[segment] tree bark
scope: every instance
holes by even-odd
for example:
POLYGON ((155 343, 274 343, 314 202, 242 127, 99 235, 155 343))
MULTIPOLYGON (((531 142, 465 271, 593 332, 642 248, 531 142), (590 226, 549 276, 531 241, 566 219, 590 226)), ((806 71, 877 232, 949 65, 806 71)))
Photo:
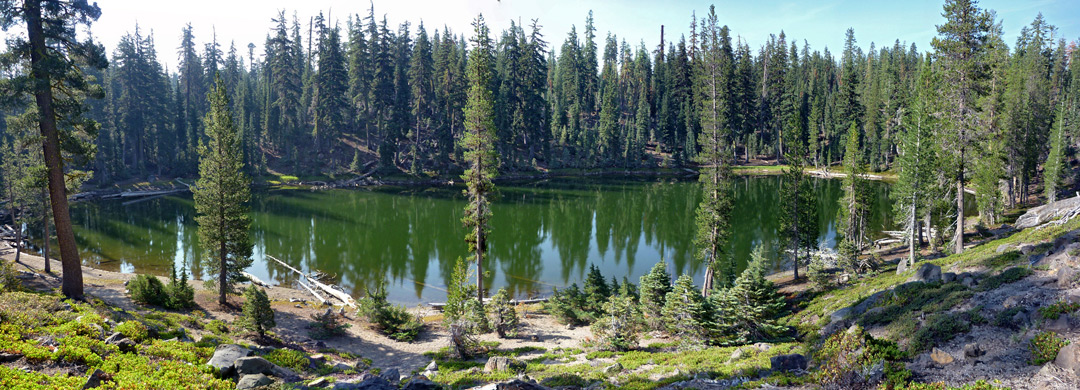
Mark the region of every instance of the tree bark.
POLYGON ((81 300, 83 296, 83 281, 81 269, 81 260, 77 249, 71 224, 66 193, 64 173, 53 101, 51 79, 46 64, 46 44, 42 21, 42 12, 40 0, 25 0, 24 7, 28 30, 28 36, 31 48, 31 72, 34 83, 34 94, 40 118, 39 127, 43 140, 43 153, 48 175, 48 188, 60 249, 63 275, 62 280, 62 293, 69 298, 81 300))
MULTIPOLYGON (((42 215, 43 223, 43 240, 44 238, 43 247, 44 269, 45 273, 51 273, 50 244, 50 229, 48 217, 48 205, 43 205, 42 215)), ((46 196, 46 190, 43 186, 42 191, 42 199, 44 200, 46 196)))

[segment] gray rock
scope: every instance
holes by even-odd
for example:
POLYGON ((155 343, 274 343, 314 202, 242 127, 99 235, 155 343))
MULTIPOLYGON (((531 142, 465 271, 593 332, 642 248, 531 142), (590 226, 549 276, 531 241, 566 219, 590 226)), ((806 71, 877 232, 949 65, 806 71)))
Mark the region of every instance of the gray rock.
POLYGON ((1077 271, 1071 267, 1067 266, 1062 266, 1064 267, 1059 268, 1056 275, 1057 279, 1057 283, 1058 287, 1063 288, 1068 288, 1072 286, 1074 281, 1077 279, 1077 271))
POLYGON ((942 282, 945 283, 951 283, 957 280, 957 274, 951 272, 947 272, 942 274, 942 282))
POLYGON ((103 341, 108 344, 115 344, 120 340, 124 338, 122 334, 118 332, 114 332, 108 337, 103 341))
POLYGON ((613 375, 617 374, 623 370, 623 366, 619 363, 615 363, 613 364, 608 366, 604 368, 602 372, 606 375, 613 375))
POLYGON ((503 371, 510 371, 508 370, 518 371, 524 368, 524 364, 522 362, 506 357, 497 356, 489 358, 483 370, 485 373, 489 373, 503 371))
POLYGON ((853 315, 854 307, 846 307, 833 312, 830 316, 831 322, 836 322, 843 321, 853 315))
POLYGON ((1009 249, 1013 245, 1009 244, 1000 244, 996 249, 996 253, 1003 253, 1009 249))
POLYGON ((1024 311, 1020 311, 1015 314, 1011 319, 1012 325, 1018 328, 1021 328, 1025 326, 1029 323, 1029 317, 1024 311))
POLYGON ((358 383, 337 382, 332 389, 338 390, 342 389, 349 390, 398 390, 397 386, 394 386, 384 379, 376 376, 372 376, 358 383))
POLYGON ((933 348, 930 354, 930 358, 937 364, 941 366, 945 366, 953 363, 955 359, 949 354, 937 348, 933 348))
POLYGON ((1054 364, 1064 369, 1073 371, 1075 374, 1080 375, 1080 343, 1072 343, 1061 348, 1054 362, 1054 364))
POLYGON ((729 356, 729 361, 734 361, 738 360, 742 358, 744 354, 744 352, 742 348, 738 348, 729 356))
POLYGON ((967 343, 963 347, 964 356, 968 358, 977 358, 982 356, 986 353, 983 351, 978 343, 967 343))
POLYGON ((968 288, 973 288, 978 285, 977 284, 976 280, 971 276, 965 276, 965 277, 961 279, 961 284, 968 288))
POLYGON ((269 385, 273 383, 273 380, 267 376, 262 374, 255 374, 251 375, 246 375, 240 378, 235 389, 240 390, 247 390, 269 385))
POLYGON ((1023 299, 1022 297, 1013 295, 1008 297, 1003 301, 1002 306, 1007 309, 1012 308, 1018 306, 1022 304, 1023 299))
POLYGON ((1077 207, 1080 207, 1080 197, 1073 197, 1030 209, 1016 220, 1015 225, 1016 229, 1024 229, 1036 226, 1060 217, 1064 216, 1077 207))
POLYGON ((312 381, 307 384, 308 387, 319 388, 325 387, 331 383, 327 377, 321 377, 312 381))
POLYGON ((354 370, 354 367, 342 362, 336 362, 336 363, 331 366, 335 370, 333 371, 341 372, 350 370, 354 370))
POLYGON ((4 363, 13 362, 21 359, 24 355, 20 353, 12 353, 0 352, 0 363, 4 363))
POLYGON ((293 382, 297 379, 299 379, 299 375, 291 369, 274 365, 272 365, 269 375, 280 378, 284 379, 288 382, 293 382))
POLYGON ((939 266, 929 263, 922 263, 917 269, 914 275, 908 280, 910 281, 930 283, 941 281, 942 277, 941 269, 939 266))
POLYGON ((806 357, 800 354, 790 354, 788 355, 779 355, 770 358, 771 370, 777 372, 782 371, 805 370, 807 367, 807 361, 806 357))
POLYGON ((768 343, 764 343, 760 342, 752 345, 754 348, 761 352, 765 352, 769 351, 772 347, 772 345, 768 343))
POLYGON ((128 338, 123 338, 115 343, 121 352, 136 352, 137 348, 137 344, 132 340, 128 338))
POLYGON ((427 379, 420 377, 413 377, 403 386, 402 390, 439 390, 443 388, 440 385, 427 379))
POLYGON ((1035 247, 1034 245, 1025 243, 1026 244, 1021 244, 1018 248, 1020 252, 1024 255, 1028 255, 1033 251, 1035 247))
POLYGON ((84 390, 95 388, 99 387, 101 385, 102 377, 105 373, 99 369, 95 369, 89 376, 87 380, 84 384, 82 388, 84 390))
POLYGON ((98 335, 99 336, 96 336, 97 339, 101 339, 105 337, 104 334, 104 330, 100 325, 93 323, 92 323, 88 325, 93 329, 95 329, 98 335))
POLYGON ((390 383, 394 385, 398 384, 400 380, 400 374, 398 369, 394 368, 391 368, 381 372, 379 376, 386 380, 390 383))
POLYGON ((1052 320, 1046 323, 1045 328, 1046 330, 1053 331, 1058 333, 1062 333, 1070 331, 1072 327, 1071 328, 1070 320, 1069 316, 1064 314, 1059 316, 1056 320, 1052 320))
POLYGON ((526 381, 520 379, 517 379, 507 382, 492 384, 483 387, 484 390, 550 390, 549 388, 535 383, 526 381))
POLYGON ((424 371, 438 371, 438 367, 437 362, 433 360, 425 367, 424 371))
POLYGON ((245 357, 250 356, 251 352, 249 349, 235 344, 224 344, 218 346, 207 364, 213 367, 219 376, 225 377, 232 375, 235 370, 234 363, 239 359, 245 357))
POLYGON ((234 368, 238 375, 243 376, 253 374, 271 374, 274 364, 261 357, 253 356, 248 357, 243 357, 235 360, 234 364, 234 368))

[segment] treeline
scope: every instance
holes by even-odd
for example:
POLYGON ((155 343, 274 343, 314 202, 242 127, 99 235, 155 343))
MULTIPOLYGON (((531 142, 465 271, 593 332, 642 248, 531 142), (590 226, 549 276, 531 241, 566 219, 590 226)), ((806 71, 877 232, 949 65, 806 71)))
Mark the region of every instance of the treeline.
MULTIPOLYGON (((190 25, 182 29, 178 69, 164 69, 152 39, 137 28, 117 44, 104 79, 106 100, 91 104, 91 116, 103 124, 94 165, 97 180, 108 182, 150 174, 193 175, 196 151, 207 106, 205 97, 214 74, 220 72, 230 94, 236 121, 242 130, 246 167, 254 174, 273 171, 302 174, 342 172, 376 159, 386 171, 445 173, 463 170, 462 152, 454 140, 462 136, 467 46, 464 35, 405 22, 394 27, 372 9, 365 15, 351 15, 343 26, 320 15, 303 22, 283 11, 271 20, 261 59, 254 44, 224 49, 215 35, 201 48, 190 25)), ((701 120, 706 84, 703 80, 706 19, 691 15, 690 34, 672 39, 658 29, 659 44, 632 44, 611 35, 599 39, 590 13, 581 32, 573 28, 557 46, 547 42, 539 23, 515 24, 495 38, 492 83, 501 171, 564 167, 601 168, 677 166, 690 164, 700 151, 701 120)), ((914 92, 921 71, 933 62, 912 44, 860 47, 851 29, 839 56, 779 33, 755 49, 724 27, 718 31, 732 58, 723 64, 732 75, 725 99, 730 116, 725 137, 734 163, 763 159, 782 161, 794 141, 806 144, 802 153, 813 166, 837 165, 842 159, 851 123, 856 123, 868 170, 881 171, 894 168, 919 98, 914 92)), ((1041 16, 1024 30, 1012 50, 1003 42, 999 24, 989 36, 991 48, 980 65, 993 81, 977 92, 998 136, 985 135, 999 170, 1018 200, 1048 151, 1052 117, 1067 93, 1071 48, 1041 16)))

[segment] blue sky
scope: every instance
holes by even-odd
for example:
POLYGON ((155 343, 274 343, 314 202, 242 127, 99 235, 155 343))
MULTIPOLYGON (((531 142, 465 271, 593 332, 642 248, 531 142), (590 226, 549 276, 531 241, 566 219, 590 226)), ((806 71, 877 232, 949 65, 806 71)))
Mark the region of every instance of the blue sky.
MULTIPOLYGON (((597 44, 601 46, 608 31, 636 46, 642 39, 650 49, 658 44, 660 24, 666 26, 667 38, 689 33, 690 13, 696 10, 699 18, 705 16, 710 4, 715 4, 720 22, 731 27, 733 34, 740 36, 756 50, 769 36, 782 30, 801 45, 804 39, 810 43, 812 51, 827 47, 836 55, 841 49, 846 28, 854 27, 859 45, 867 49, 871 42, 891 46, 895 40, 916 44, 921 52, 929 49, 929 42, 936 33, 935 25, 940 24, 943 0, 912 0, 890 1, 862 0, 781 1, 765 0, 725 0, 713 2, 680 0, 654 1, 628 0, 470 0, 417 1, 401 0, 375 0, 374 5, 377 17, 386 14, 391 25, 395 26, 406 19, 416 24, 422 19, 429 32, 446 25, 456 32, 469 32, 469 22, 481 11, 494 31, 502 31, 512 19, 527 23, 538 17, 549 45, 558 49, 573 24, 581 34, 588 11, 593 9, 597 33, 597 44)), ((302 22, 321 10, 328 12, 343 25, 349 13, 368 14, 369 1, 287 0, 240 1, 216 0, 158 1, 136 0, 97 0, 103 11, 102 17, 93 27, 94 34, 111 51, 118 39, 138 22, 143 30, 153 29, 160 58, 174 70, 181 26, 189 22, 193 23, 197 40, 204 43, 215 29, 225 51, 232 39, 244 53, 248 42, 254 42, 260 50, 277 9, 296 11, 302 22)), ((1058 27, 1058 35, 1072 41, 1080 38, 1080 0, 1046 0, 1024 1, 985 0, 980 3, 982 7, 996 10, 1002 22, 1007 44, 1013 44, 1019 31, 1041 11, 1050 23, 1058 27)))

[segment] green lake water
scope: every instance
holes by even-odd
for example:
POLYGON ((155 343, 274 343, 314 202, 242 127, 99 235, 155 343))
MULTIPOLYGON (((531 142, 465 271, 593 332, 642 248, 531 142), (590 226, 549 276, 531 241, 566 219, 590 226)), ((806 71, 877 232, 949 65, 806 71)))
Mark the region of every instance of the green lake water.
MULTIPOLYGON (((575 178, 499 185, 500 196, 494 205, 486 284, 494 288, 507 287, 518 297, 548 294, 552 288, 581 282, 591 263, 597 265, 606 277, 627 278, 635 282, 663 257, 668 261, 674 274, 689 273, 700 283, 704 267, 692 258, 696 208, 700 198, 700 185, 693 181, 634 178, 615 179, 575 178)), ((254 263, 247 271, 270 283, 293 285, 297 275, 265 257, 271 255, 305 271, 316 270, 326 273, 331 281, 358 296, 377 280, 387 280, 390 301, 408 304, 443 301, 445 284, 455 259, 466 256, 465 231, 461 224, 464 202, 460 187, 362 190, 271 190, 252 194, 254 263)), ((193 201, 189 195, 163 197, 131 202, 117 200, 77 203, 71 208, 77 239, 85 264, 114 271, 168 275, 173 264, 185 263, 196 275, 200 273, 193 201)), ((744 265, 754 245, 764 242, 769 249, 775 246, 781 176, 737 178, 731 249, 738 263, 744 265)), ((821 241, 826 247, 834 245, 837 202, 842 193, 840 180, 813 179, 818 201, 821 241)), ((887 183, 873 182, 871 226, 877 238, 882 230, 893 230, 887 183)))

